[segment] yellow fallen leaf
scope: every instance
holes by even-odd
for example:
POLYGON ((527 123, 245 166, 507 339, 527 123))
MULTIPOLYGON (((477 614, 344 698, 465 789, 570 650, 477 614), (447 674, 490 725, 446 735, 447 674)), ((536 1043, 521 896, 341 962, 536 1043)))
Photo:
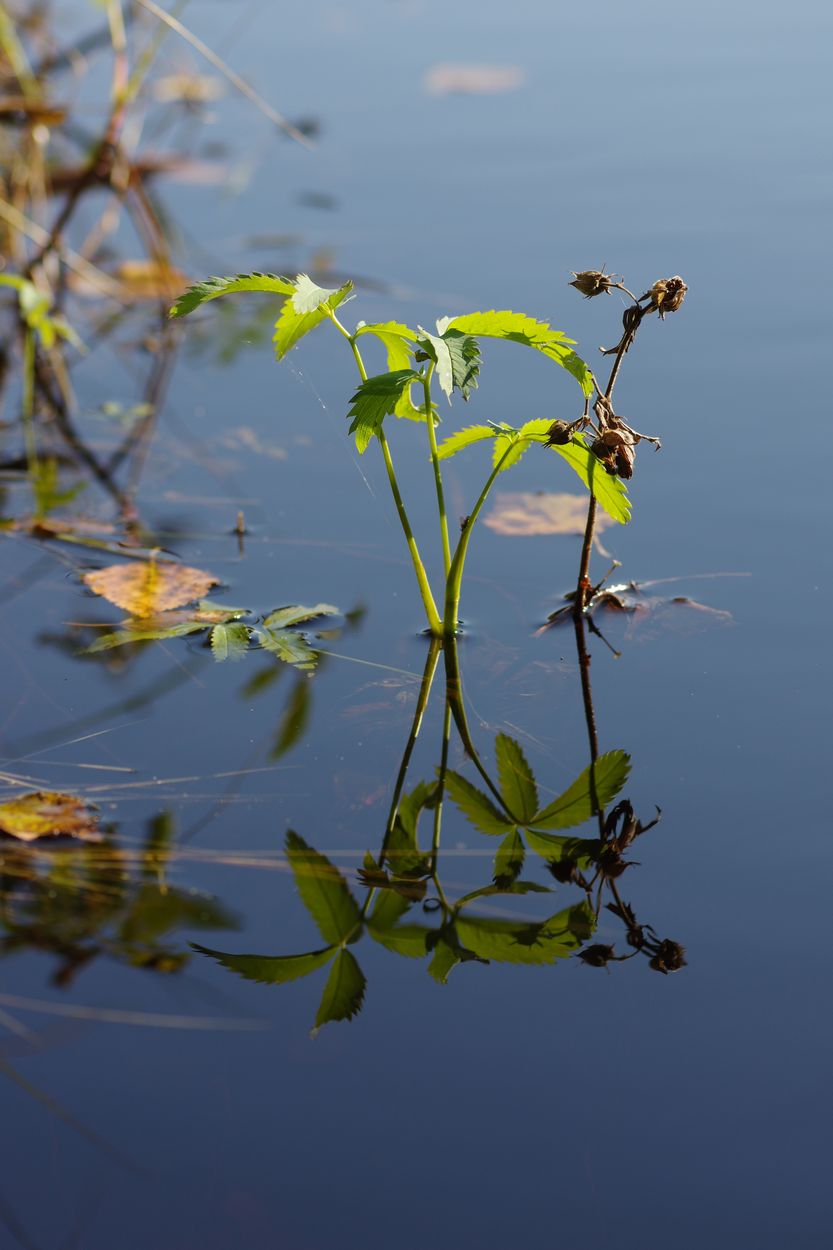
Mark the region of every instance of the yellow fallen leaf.
POLYGON ((181 565, 152 562, 116 565, 83 574, 83 581, 94 592, 127 611, 134 617, 144 619, 202 598, 219 580, 205 571, 181 565))
POLYGON ((20 794, 0 804, 0 830, 20 840, 32 841, 45 836, 69 835, 86 841, 101 841, 101 836, 97 829, 97 817, 79 797, 55 792, 42 791, 20 794))
MULTIPOLYGON (((484 524, 497 533, 508 536, 523 536, 584 534, 587 516, 588 500, 587 494, 549 493, 520 493, 498 493, 493 510, 484 518, 484 524)), ((612 520, 601 510, 597 510, 595 527, 598 531, 612 524, 612 520)))

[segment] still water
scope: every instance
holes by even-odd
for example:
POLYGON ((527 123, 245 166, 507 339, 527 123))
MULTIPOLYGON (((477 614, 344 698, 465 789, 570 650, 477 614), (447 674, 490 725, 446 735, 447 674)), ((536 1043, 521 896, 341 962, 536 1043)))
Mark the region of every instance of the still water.
MULTIPOLYGON (((430 651, 377 445, 358 458, 343 419, 356 382, 348 349, 323 327, 275 365, 262 303, 214 304, 179 330, 157 427, 136 480, 144 540, 219 578, 211 599, 263 616, 286 604, 331 604, 340 611, 307 627, 322 655, 312 676, 261 651, 218 665, 200 634, 85 656, 80 651, 123 614, 78 580, 101 560, 88 548, 8 536, 5 543, 3 769, 30 787, 78 792, 98 804, 107 841, 64 857, 4 842, 2 1099, 8 1132, 0 1192, 0 1244, 53 1250, 385 1247, 493 1249, 530 1245, 818 1250, 831 1244, 829 912, 830 498, 824 384, 829 362, 830 8, 820 3, 660 5, 433 2, 226 6, 194 0, 181 16, 288 117, 319 119, 314 151, 286 142, 248 102, 231 94, 166 128, 151 110, 143 144, 222 162, 222 183, 163 181, 157 187, 184 274, 311 270, 358 282, 344 319, 431 325, 438 316, 491 307, 519 309, 570 332, 587 360, 618 337, 623 304, 616 294, 585 302, 567 284, 571 270, 609 266, 640 294, 658 277, 682 273, 690 291, 679 314, 646 323, 617 383, 617 406, 664 447, 639 449, 632 523, 600 534, 622 581, 640 583, 639 611, 598 613, 602 637, 540 627, 576 580, 577 536, 508 536, 481 524, 471 542, 459 656, 470 750, 451 727, 448 767, 484 791, 470 749, 494 782, 499 743, 518 742, 544 808, 589 767, 591 710, 601 754, 627 753, 631 772, 611 803, 627 797, 646 830, 588 910, 580 883, 555 880, 530 845, 522 878, 554 893, 487 895, 461 909, 455 937, 469 954, 443 983, 431 974, 444 914, 410 896, 393 933, 380 922, 347 948, 367 983, 360 1012, 309 1037, 331 965, 279 985, 243 978, 191 946, 270 958, 326 948, 284 854, 289 829, 308 884, 328 857, 362 907, 361 860, 381 847, 404 752, 412 747, 405 791, 434 781, 443 753, 444 667, 420 684, 430 651), (511 67, 512 91, 460 93, 430 90, 437 65, 511 67), (581 684, 580 648, 589 649, 592 710, 581 684), (633 925, 608 910, 617 893, 634 911, 633 925), (576 956, 612 944, 621 962, 576 956)), ((479 390, 443 412, 445 432, 477 422, 578 416, 574 382, 514 344, 487 343, 479 390)), ((97 448, 115 441, 100 406, 140 404, 158 355, 141 347, 156 325, 144 305, 73 367, 81 432, 97 448)), ((491 882, 497 842, 446 801, 436 876, 450 904, 491 882)), ((389 436, 413 522, 435 582, 442 564, 423 428, 398 421, 389 436)), ((557 458, 532 449, 498 492, 576 491, 557 458)), ((446 465, 450 516, 469 513, 489 460, 478 448, 446 465)), ((81 86, 61 83, 91 129, 102 122, 109 67, 104 50, 81 86)), ((93 28, 98 15, 71 3, 56 10, 60 46, 93 28)), ((113 522, 115 502, 93 478, 74 511, 113 522)), ((173 36, 161 57, 170 74, 204 68, 173 36)), ((24 510, 25 479, 7 475, 4 515, 24 510)), ((420 846, 430 853, 434 811, 419 818, 420 846)), ((138 247, 123 225, 115 240, 127 257, 138 247)), ((569 835, 599 836, 593 819, 569 835)), ((76 242, 95 219, 81 210, 76 242)))

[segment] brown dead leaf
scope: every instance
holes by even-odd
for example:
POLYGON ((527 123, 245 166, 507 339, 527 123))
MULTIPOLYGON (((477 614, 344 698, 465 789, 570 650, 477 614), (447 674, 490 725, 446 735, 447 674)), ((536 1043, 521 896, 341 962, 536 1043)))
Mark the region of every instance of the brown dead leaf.
POLYGON ((0 805, 0 830, 22 841, 31 841, 47 836, 67 835, 87 841, 101 841, 101 835, 97 829, 97 817, 80 797, 62 793, 42 791, 19 794, 0 805))
POLYGON ((202 598, 219 580, 207 572, 186 566, 152 561, 145 563, 113 565, 83 574, 83 581, 92 591, 129 612, 133 617, 146 619, 165 611, 185 605, 202 598))
POLYGON ((462 94, 494 94, 515 90, 523 84, 525 77, 524 71, 520 67, 511 65, 499 66, 469 64, 439 63, 429 69, 423 81, 424 90, 433 95, 462 94))
MULTIPOLYGON (((588 496, 563 493, 520 493, 498 493, 493 509, 484 519, 484 524, 497 533, 508 536, 568 535, 584 533, 587 518, 588 496)), ((613 524, 612 520, 600 510, 596 512, 596 531, 613 524)))

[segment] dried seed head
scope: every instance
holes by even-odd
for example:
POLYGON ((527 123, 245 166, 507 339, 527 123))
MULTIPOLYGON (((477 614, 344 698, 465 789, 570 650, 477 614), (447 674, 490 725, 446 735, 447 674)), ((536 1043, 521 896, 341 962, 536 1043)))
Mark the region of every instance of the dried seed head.
POLYGON ((579 952, 579 958, 588 965, 594 967, 604 967, 612 960, 616 959, 615 948, 611 945, 596 944, 590 946, 579 952))
POLYGON ((655 955, 650 961, 651 968, 664 974, 677 971, 686 965, 685 950, 681 945, 669 939, 665 939, 658 944, 655 955))
POLYGON ((601 271, 589 271, 573 272, 573 281, 569 283, 588 299, 610 290, 615 283, 614 275, 608 275, 601 271))
POLYGON ((631 479, 633 475, 635 456, 635 450, 633 446, 625 442, 615 450, 615 470, 619 477, 626 479, 631 479))
POLYGON ((570 442, 570 437, 569 427, 567 423, 561 420, 555 420, 550 427, 547 433, 547 440, 546 445, 550 446, 557 445, 564 445, 570 442))
POLYGON ((641 299, 650 299, 650 304, 647 311, 651 312, 656 311, 663 320, 667 312, 676 312, 682 304, 688 288, 682 278, 678 275, 670 278, 657 280, 650 289, 641 299))

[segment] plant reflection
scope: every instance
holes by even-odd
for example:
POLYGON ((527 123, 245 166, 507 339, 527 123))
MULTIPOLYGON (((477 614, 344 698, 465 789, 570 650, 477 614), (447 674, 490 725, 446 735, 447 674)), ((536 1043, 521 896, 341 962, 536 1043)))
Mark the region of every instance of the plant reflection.
POLYGON ((685 966, 684 947, 660 936, 640 919, 620 891, 620 879, 633 862, 627 856, 635 841, 658 824, 660 812, 643 822, 622 792, 630 775, 631 758, 623 749, 600 753, 590 678, 585 615, 573 622, 591 761, 570 786, 549 803, 542 803, 536 778, 519 742, 503 733, 494 738, 494 771, 487 767, 472 738, 464 701, 456 638, 430 644, 413 719, 395 783, 388 817, 376 856, 368 852, 356 876, 365 893, 361 904, 341 870, 292 830, 286 836, 285 852, 300 896, 325 944, 302 954, 261 955, 224 952, 194 944, 194 948, 247 980, 280 985, 330 966, 314 1027, 355 1016, 364 1001, 366 978, 351 948, 365 935, 399 956, 426 960, 429 975, 444 985, 457 965, 468 962, 549 965, 574 955, 591 967, 605 967, 643 955, 653 970, 667 974, 685 966), (444 804, 450 799, 479 834, 497 840, 490 881, 454 899, 442 875, 441 832, 444 804), (405 789, 414 749, 425 715, 442 652, 445 663, 445 695, 437 777, 405 789), (571 900, 537 920, 494 911, 496 901, 520 896, 561 894, 569 888, 571 900), (452 726, 482 786, 448 766, 452 726), (616 918, 624 931, 621 951, 614 942, 592 942, 604 911, 616 918), (543 860, 555 884, 547 887, 523 876, 529 852, 543 860), (564 833, 594 821, 597 835, 564 833))

